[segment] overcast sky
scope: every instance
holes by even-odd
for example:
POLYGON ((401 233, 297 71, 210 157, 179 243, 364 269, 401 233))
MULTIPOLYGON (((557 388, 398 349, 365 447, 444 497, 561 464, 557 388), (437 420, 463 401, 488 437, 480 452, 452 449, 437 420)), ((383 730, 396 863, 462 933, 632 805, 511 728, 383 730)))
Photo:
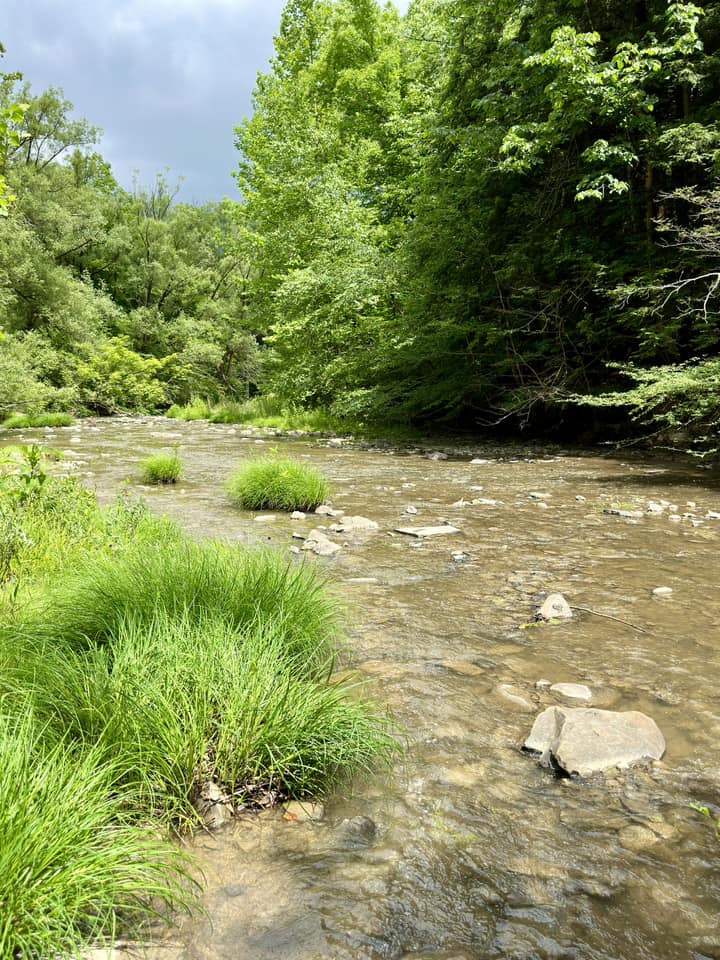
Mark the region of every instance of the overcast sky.
MULTIPOLYGON (((142 183, 150 183, 156 173, 170 167, 171 177, 185 176, 180 199, 199 202, 239 196, 231 173, 238 164, 232 129, 249 113, 256 74, 267 67, 285 0, 2 0, 0 40, 8 52, 0 64, 1 72, 21 71, 37 93, 50 86, 62 87, 76 112, 104 130, 101 149, 122 185, 129 187, 136 169, 142 183)), ((408 0, 396 3, 404 12, 408 0)))

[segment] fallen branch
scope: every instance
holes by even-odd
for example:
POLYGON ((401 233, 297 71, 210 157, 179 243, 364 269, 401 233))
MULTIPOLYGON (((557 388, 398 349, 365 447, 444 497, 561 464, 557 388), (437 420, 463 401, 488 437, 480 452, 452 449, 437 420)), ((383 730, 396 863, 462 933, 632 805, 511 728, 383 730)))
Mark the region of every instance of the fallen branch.
POLYGON ((572 606, 571 609, 601 617, 626 625, 641 633, 648 634, 651 632, 626 620, 603 613, 589 608, 578 606, 572 606))

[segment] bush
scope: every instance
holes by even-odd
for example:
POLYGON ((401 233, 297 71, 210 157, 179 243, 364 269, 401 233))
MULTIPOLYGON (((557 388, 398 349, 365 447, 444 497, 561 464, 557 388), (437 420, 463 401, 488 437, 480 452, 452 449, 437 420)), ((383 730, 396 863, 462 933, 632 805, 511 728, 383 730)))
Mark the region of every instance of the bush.
POLYGON ((182 468, 182 462, 178 454, 158 454, 145 459, 141 465, 141 476, 144 483, 160 485, 175 484, 179 478, 182 468))
POLYGON ((0 878, 0 958, 76 956, 91 941, 113 938, 120 921, 126 928, 156 914, 160 902, 171 908, 185 903, 190 895, 186 881, 187 862, 177 848, 127 824, 126 809, 134 802, 131 790, 119 788, 117 767, 100 747, 88 747, 78 754, 65 739, 49 745, 38 733, 32 714, 26 709, 17 717, 0 716, 0 878))
POLYGON ((64 413, 44 413, 32 415, 16 413, 6 419, 3 423, 3 427, 7 429, 21 429, 43 427, 63 427, 73 425, 74 419, 71 415, 64 413))
POLYGON ((286 459, 272 456, 259 459, 241 466, 228 482, 228 491, 231 498, 244 508, 250 510, 277 509, 290 511, 314 509, 329 497, 329 485, 320 472, 313 467, 286 459))

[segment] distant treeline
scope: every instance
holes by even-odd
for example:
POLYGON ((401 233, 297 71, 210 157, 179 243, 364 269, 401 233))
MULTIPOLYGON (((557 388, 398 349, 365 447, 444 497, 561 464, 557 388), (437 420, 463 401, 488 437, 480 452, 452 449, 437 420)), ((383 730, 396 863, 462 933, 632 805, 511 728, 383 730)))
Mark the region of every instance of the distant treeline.
MULTIPOLYGON (((172 204, 166 184, 130 195, 119 190, 102 159, 90 151, 93 129, 71 123, 66 161, 43 132, 46 115, 32 99, 20 125, 20 144, 8 151, 5 175, 17 199, 1 227, 9 241, 0 245, 0 307, 20 358, 48 345, 79 357, 81 389, 101 341, 160 361, 169 402, 193 394, 237 394, 258 384, 278 397, 353 419, 473 429, 576 426, 610 415, 631 431, 628 413, 672 435, 712 447, 720 411, 719 315, 720 243, 720 4, 610 1, 517 3, 504 0, 414 0, 406 17, 374 0, 290 0, 284 11, 270 72, 258 78, 253 116, 238 128, 240 203, 200 208, 172 204), (71 322, 50 284, 34 284, 40 257, 66 299, 76 298, 88 319, 71 322), (577 411, 589 399, 596 411, 577 411)), ((63 388, 44 356, 29 359, 37 378, 63 388)), ((17 84, 5 83, 4 106, 20 101, 17 84)))

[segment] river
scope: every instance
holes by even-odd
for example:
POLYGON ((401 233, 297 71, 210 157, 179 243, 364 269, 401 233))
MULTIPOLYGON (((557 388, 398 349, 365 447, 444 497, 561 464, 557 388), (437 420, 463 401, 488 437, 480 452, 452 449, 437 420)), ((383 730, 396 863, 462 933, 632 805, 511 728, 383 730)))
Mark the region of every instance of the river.
POLYGON ((605 453, 507 448, 455 450, 446 460, 429 460, 427 454, 300 439, 270 438, 237 427, 146 418, 84 421, 74 427, 23 434, 66 452, 66 465, 109 501, 126 485, 195 536, 268 543, 287 553, 318 521, 262 520, 229 505, 222 485, 233 464, 278 446, 282 452, 320 467, 332 481, 334 507, 378 521, 380 531, 331 537, 346 544, 336 557, 320 560, 347 609, 348 639, 343 661, 367 680, 367 692, 390 711, 402 730, 407 750, 394 768, 328 801, 320 822, 286 821, 277 810, 245 817, 218 834, 199 834, 192 843, 206 874, 205 913, 180 920, 179 929, 160 929, 145 955, 152 960, 385 960, 546 960, 666 960, 720 958, 720 843, 712 822, 693 810, 693 803, 717 809, 720 664, 719 520, 704 518, 720 508, 718 473, 703 466, 605 453), (558 700, 539 680, 585 683, 593 690, 592 706, 645 712, 657 721, 669 745, 663 762, 590 781, 557 779, 519 749, 538 711, 558 700), (139 459, 176 446, 185 463, 185 477, 176 488, 143 488, 136 478, 139 459), (563 623, 528 626, 545 594, 558 591, 584 611, 563 623), (448 522, 460 533, 421 541, 395 532, 397 526, 448 522), (613 507, 642 516, 606 515, 613 507), (665 597, 652 594, 660 586, 673 588, 665 597), (453 505, 479 498, 497 502, 453 505))

